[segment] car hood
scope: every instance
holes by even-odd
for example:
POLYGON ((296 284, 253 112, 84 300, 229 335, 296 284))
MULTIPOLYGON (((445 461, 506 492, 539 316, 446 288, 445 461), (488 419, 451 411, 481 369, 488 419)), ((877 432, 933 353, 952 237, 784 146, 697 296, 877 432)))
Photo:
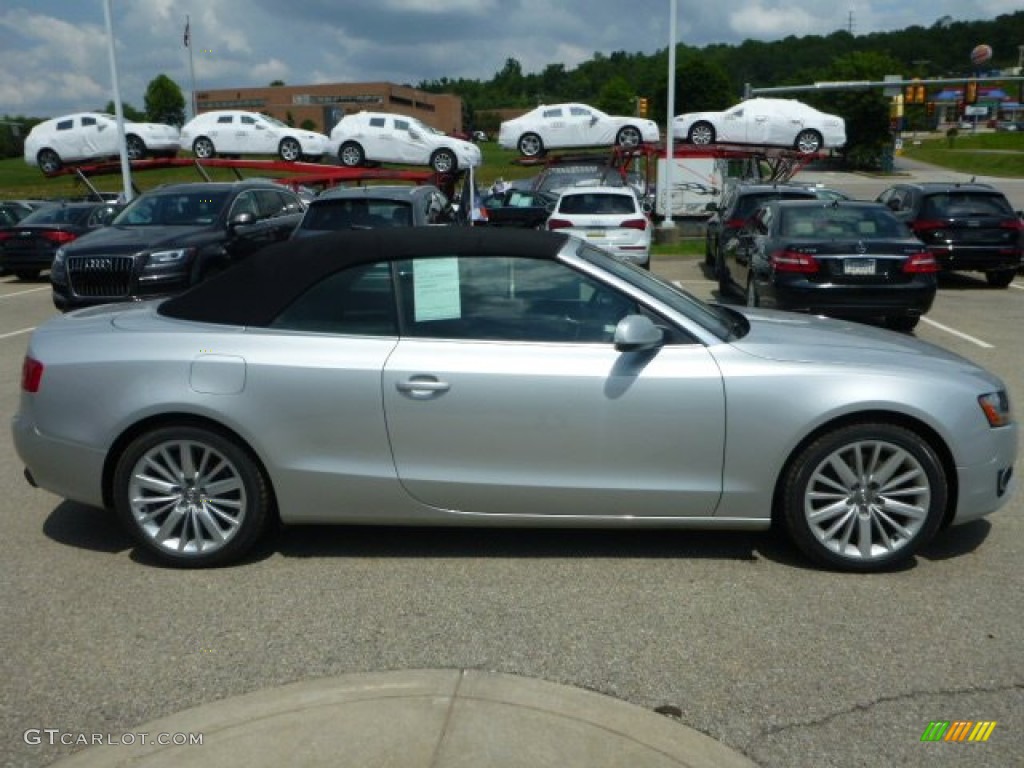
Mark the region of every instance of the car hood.
POLYGON ((209 227, 197 228, 193 226, 158 226, 154 227, 138 226, 127 227, 111 225, 87 234, 65 247, 65 257, 98 253, 111 254, 124 254, 159 248, 186 247, 210 238, 217 232, 209 227))
POLYGON ((948 374, 951 367, 976 373, 984 371, 974 363, 948 350, 911 336, 860 323, 789 312, 744 308, 736 308, 750 321, 748 334, 730 343, 732 347, 746 354, 765 359, 788 362, 847 365, 856 364, 866 367, 890 367, 941 370, 948 374))

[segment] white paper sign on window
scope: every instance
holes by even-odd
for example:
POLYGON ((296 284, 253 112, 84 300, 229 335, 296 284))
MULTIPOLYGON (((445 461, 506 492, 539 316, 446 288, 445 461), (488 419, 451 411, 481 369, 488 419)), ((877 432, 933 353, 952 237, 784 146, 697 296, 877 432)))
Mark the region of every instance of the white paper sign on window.
POLYGON ((457 318, 461 316, 458 258, 441 258, 416 261, 413 265, 413 273, 415 318, 416 322, 457 318))

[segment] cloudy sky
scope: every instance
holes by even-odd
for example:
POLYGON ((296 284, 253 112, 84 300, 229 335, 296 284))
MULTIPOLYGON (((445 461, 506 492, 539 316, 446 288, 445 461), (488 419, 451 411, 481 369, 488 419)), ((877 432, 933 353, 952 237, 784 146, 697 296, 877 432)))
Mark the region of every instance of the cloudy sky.
MULTIPOLYGON (((489 80, 512 56, 529 72, 538 72, 551 63, 563 63, 569 70, 599 52, 650 52, 667 47, 670 0, 414 0, 111 0, 122 99, 141 109, 146 84, 163 72, 189 92, 189 53, 182 43, 186 16, 190 16, 193 59, 197 89, 260 85, 279 79, 289 84, 378 81, 414 84, 442 77, 489 80)), ((104 17, 104 0, 1 0, 0 5, 0 114, 48 116, 101 107, 112 97, 104 17)), ((794 0, 679 0, 678 41, 696 46, 828 33, 851 27, 855 35, 929 25, 947 15, 956 20, 982 20, 1019 10, 1021 0, 853 0, 847 3, 811 3, 794 0)), ((965 55, 977 41, 965 41, 965 55)))

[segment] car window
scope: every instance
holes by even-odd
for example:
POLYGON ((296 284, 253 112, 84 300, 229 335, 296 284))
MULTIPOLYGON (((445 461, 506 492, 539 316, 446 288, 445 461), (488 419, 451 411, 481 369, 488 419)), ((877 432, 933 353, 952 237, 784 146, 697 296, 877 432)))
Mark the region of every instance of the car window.
POLYGON ((283 190, 267 190, 259 190, 255 191, 259 218, 268 218, 296 212, 302 209, 297 200, 283 190))
POLYGON ((354 199, 324 199, 316 201, 311 205, 305 216, 301 225, 304 230, 331 231, 346 229, 359 229, 398 226, 412 226, 412 206, 406 201, 383 199, 356 198, 354 199))
POLYGON ((952 218, 976 216, 1013 216, 1013 212, 1008 202, 1002 195, 985 193, 957 191, 947 193, 930 195, 925 198, 921 213, 922 218, 952 218))
POLYGON ((255 125, 257 122, 257 120, 250 116, 242 115, 240 118, 240 122, 245 125, 255 125))
POLYGON ((143 195, 135 199, 114 219, 113 224, 119 226, 193 226, 210 224, 214 222, 227 202, 228 194, 226 190, 207 191, 196 191, 143 195))
POLYGON ((369 121, 369 126, 377 128, 384 128, 386 124, 386 119, 382 117, 372 117, 369 121))
POLYGON ((390 267, 387 262, 360 265, 334 273, 318 283, 300 296, 269 324, 271 328, 310 332, 371 336, 398 336, 393 286, 390 267))
POLYGON ((410 124, 408 121, 395 119, 394 121, 394 125, 397 130, 408 131, 410 128, 410 124))
POLYGON ((81 118, 81 125, 84 127, 89 126, 93 126, 97 124, 96 118, 89 116, 85 116, 81 118))
POLYGON ((417 337, 488 341, 611 343, 617 323, 625 316, 638 311, 637 303, 622 294, 558 262, 517 257, 452 257, 403 261, 399 264, 400 286, 399 301, 404 334, 417 337))
POLYGON ((637 212, 636 200, 630 195, 601 193, 588 193, 586 194, 564 194, 560 200, 559 207, 559 212, 567 214, 632 214, 637 212))
POLYGON ((86 227, 93 228, 109 224, 117 214, 118 210, 118 206, 101 206, 92 210, 86 223, 86 227))
POLYGON ((554 109, 548 109, 544 110, 542 114, 544 118, 557 118, 562 116, 562 108, 556 108, 554 109))
POLYGON ((592 113, 588 110, 584 108, 580 107, 572 107, 570 110, 570 114, 573 116, 579 116, 590 117, 592 113))
POLYGON ((88 217, 89 209, 80 207, 69 207, 62 205, 55 205, 40 209, 28 215, 19 222, 19 226, 61 225, 76 224, 82 222, 88 217))
POLYGON ((233 122, 233 116, 229 115, 226 115, 217 117, 217 124, 229 124, 233 122))
POLYGON ((73 125, 73 120, 62 120, 56 124, 56 129, 60 131, 66 130, 70 130, 73 125))

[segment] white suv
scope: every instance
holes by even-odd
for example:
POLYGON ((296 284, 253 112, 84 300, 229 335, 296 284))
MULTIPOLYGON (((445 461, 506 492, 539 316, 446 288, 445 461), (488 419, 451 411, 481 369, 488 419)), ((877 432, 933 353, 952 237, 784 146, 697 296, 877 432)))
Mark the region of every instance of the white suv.
POLYGON ((622 259, 645 267, 649 266, 652 231, 652 224, 631 188, 595 186, 591 187, 575 187, 564 190, 546 222, 546 230, 561 231, 601 247, 622 259))
POLYGON ((367 112, 345 115, 332 130, 330 136, 331 153, 337 156, 343 166, 356 167, 368 162, 380 162, 431 166, 437 173, 448 173, 482 164, 481 150, 473 143, 446 135, 414 118, 398 114, 367 112))

